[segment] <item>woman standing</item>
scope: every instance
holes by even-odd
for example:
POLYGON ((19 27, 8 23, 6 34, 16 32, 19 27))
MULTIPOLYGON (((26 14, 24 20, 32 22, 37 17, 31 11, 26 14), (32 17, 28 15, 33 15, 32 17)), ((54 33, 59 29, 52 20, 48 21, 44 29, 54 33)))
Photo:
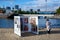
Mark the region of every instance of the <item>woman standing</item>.
POLYGON ((49 19, 48 20, 47 18, 46 23, 47 32, 50 34, 51 29, 50 26, 51 22, 50 24, 49 19))

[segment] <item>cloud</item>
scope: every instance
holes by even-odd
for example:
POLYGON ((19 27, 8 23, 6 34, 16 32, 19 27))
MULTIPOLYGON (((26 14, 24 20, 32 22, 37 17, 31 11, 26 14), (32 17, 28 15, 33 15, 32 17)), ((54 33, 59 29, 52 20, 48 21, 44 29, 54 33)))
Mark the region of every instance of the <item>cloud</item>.
POLYGON ((49 8, 49 12, 51 10, 56 10, 60 5, 60 1, 58 0, 47 0, 47 2, 44 0, 34 0, 32 1, 26 2, 25 4, 21 5, 23 9, 24 7, 25 11, 27 9, 31 9, 31 8, 35 10, 40 9, 43 11, 44 9, 45 11, 47 6, 47 11, 49 8))

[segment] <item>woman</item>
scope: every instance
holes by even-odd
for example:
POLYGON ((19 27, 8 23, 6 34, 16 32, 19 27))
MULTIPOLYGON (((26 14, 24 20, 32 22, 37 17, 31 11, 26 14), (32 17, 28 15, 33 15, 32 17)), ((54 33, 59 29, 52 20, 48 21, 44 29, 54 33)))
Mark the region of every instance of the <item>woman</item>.
POLYGON ((47 31, 50 35, 50 30, 51 30, 50 26, 51 22, 50 24, 49 19, 46 20, 46 25, 47 31))

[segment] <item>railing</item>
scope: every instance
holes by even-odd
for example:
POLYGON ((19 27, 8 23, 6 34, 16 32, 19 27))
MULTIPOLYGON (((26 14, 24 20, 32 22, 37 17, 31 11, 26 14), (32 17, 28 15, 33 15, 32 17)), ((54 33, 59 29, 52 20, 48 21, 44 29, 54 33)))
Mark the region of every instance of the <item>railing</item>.
POLYGON ((38 12, 38 14, 56 14, 56 12, 46 11, 48 12, 44 11, 40 11, 42 12, 38 12))

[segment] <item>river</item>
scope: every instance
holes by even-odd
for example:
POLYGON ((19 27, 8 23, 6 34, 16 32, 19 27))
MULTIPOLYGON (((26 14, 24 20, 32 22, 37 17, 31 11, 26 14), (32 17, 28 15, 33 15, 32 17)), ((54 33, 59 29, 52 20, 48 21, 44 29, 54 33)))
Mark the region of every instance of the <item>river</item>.
POLYGON ((10 19, 2 19, 4 18, 0 19, 0 28, 13 28, 14 26, 14 20, 10 19))
MULTIPOLYGON (((0 28, 14 28, 14 20, 10 19, 0 19, 0 28)), ((60 29, 60 19, 49 19, 49 20, 51 23, 51 27, 56 27, 54 28, 59 27, 60 29)), ((38 19, 38 25, 39 27, 43 27, 43 29, 46 25, 45 26, 46 20, 47 19, 38 19)))

